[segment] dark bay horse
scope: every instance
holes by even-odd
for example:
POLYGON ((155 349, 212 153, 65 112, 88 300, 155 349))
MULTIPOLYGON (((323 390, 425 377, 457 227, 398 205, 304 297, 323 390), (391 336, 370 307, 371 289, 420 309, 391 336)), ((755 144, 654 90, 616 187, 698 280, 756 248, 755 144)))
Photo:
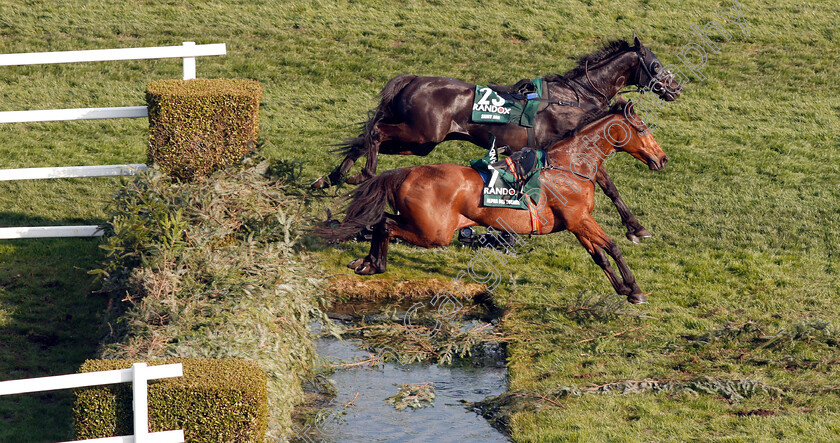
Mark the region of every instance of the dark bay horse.
MULTIPOLYGON (((340 182, 358 158, 368 156, 363 172, 347 180, 352 184, 360 183, 375 175, 378 153, 427 156, 436 145, 446 140, 466 140, 488 149, 492 135, 497 146, 507 145, 514 152, 528 145, 528 135, 525 128, 515 124, 473 123, 471 117, 475 85, 451 78, 401 75, 390 80, 380 94, 381 102, 365 125, 361 135, 347 140, 344 146, 345 159, 329 176, 321 177, 311 186, 323 188, 340 182)), ((647 87, 665 101, 675 100, 681 92, 681 86, 670 71, 665 71, 656 56, 635 37, 633 46, 623 40, 614 41, 595 53, 581 57, 576 67, 563 75, 550 75, 543 79, 548 96, 536 117, 533 135, 535 147, 543 147, 546 143, 575 129, 587 116, 607 108, 610 102, 625 86, 647 87)), ((640 224, 620 197, 614 184, 604 168, 599 168, 596 181, 614 203, 627 230, 627 238, 638 244, 640 237, 649 237, 650 233, 640 224)), ((496 90, 510 92, 516 87, 492 86, 496 90)))
MULTIPOLYGON (((485 185, 479 173, 472 168, 453 164, 432 164, 386 171, 356 188, 344 221, 338 226, 318 228, 317 233, 330 240, 346 240, 368 225, 373 227, 370 255, 351 262, 348 266, 358 274, 368 275, 386 272, 389 239, 396 237, 418 246, 430 248, 449 244, 456 230, 464 227, 481 225, 519 234, 529 234, 535 231, 530 211, 506 208, 485 207, 479 204, 481 191, 485 185), (386 205, 390 205, 397 215, 386 214, 386 205)), ((619 249, 591 216, 594 205, 594 182, 581 177, 592 177, 613 149, 626 152, 646 164, 653 170, 660 170, 669 159, 629 106, 619 103, 594 122, 585 126, 575 135, 552 144, 547 150, 549 166, 540 173, 541 188, 536 211, 542 222, 536 233, 545 234, 566 230, 572 232, 605 273, 616 291, 633 303, 643 303, 645 299, 619 249), (616 261, 621 277, 611 267, 607 255, 616 261)))

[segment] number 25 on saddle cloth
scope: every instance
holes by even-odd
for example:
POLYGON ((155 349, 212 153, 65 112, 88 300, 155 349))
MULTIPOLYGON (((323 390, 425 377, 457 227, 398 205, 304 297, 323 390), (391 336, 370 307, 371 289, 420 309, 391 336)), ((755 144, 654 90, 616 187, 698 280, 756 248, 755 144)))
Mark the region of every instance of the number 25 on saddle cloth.
POLYGON ((539 218, 537 211, 540 195, 540 172, 545 166, 545 151, 526 148, 500 161, 495 161, 495 148, 491 148, 487 155, 483 158, 470 161, 470 166, 480 174, 485 183, 482 193, 482 204, 486 207, 501 207, 515 209, 526 210, 530 212, 532 233, 537 233, 540 228, 539 218))
POLYGON ((536 91, 529 94, 513 94, 499 93, 487 86, 476 85, 474 100, 471 117, 472 121, 478 123, 514 123, 524 127, 533 127, 536 116, 540 103, 539 99, 543 94, 543 79, 539 78, 530 81, 536 91))

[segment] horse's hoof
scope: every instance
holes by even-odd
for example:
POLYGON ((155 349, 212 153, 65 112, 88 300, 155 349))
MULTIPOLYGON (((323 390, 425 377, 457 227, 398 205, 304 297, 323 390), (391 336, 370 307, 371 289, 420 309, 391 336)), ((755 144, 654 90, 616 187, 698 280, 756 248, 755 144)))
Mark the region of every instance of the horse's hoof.
POLYGON ((346 181, 346 183, 352 185, 357 185, 362 183, 368 180, 370 177, 362 173, 349 177, 346 181))
POLYGON ((328 177, 327 176, 323 176, 313 182, 310 186, 314 189, 324 189, 330 187, 330 181, 328 177))
POLYGON ((635 304, 639 304, 646 303, 646 294, 644 294, 640 292, 635 292, 628 295, 627 300, 630 303, 635 304))
POLYGON ((355 273, 359 275, 372 275, 382 273, 374 267, 372 263, 366 261, 356 269, 355 273))
POLYGON ((351 269, 356 270, 362 266, 364 262, 364 258, 360 258, 353 260, 349 263, 348 263, 347 267, 351 269))
POLYGON ((635 235, 641 238, 648 238, 652 236, 652 235, 648 230, 644 228, 640 228, 635 231, 635 235))
POLYGON ((626 234, 627 239, 634 243, 635 244, 641 244, 640 239, 634 234, 628 231, 626 234))

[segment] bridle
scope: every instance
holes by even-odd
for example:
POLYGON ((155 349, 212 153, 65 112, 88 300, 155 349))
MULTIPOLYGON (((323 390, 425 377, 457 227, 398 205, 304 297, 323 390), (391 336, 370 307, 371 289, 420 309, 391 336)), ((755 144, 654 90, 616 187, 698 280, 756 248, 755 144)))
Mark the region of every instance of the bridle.
MULTIPOLYGON (((574 170, 557 166, 551 163, 551 157, 548 153, 548 149, 546 149, 545 164, 544 169, 556 170, 571 173, 580 178, 594 183, 594 179, 595 175, 589 176, 586 175, 574 170)), ((643 135, 649 133, 649 128, 641 128, 635 124, 632 118, 629 118, 626 114, 626 108, 620 112, 626 117, 627 121, 632 128, 634 130, 639 134, 643 135)), ((632 104, 627 105, 632 107, 632 104)))
POLYGON ((648 83, 653 79, 657 77, 648 66, 642 54, 642 48, 640 47, 636 52, 638 59, 639 63, 639 67, 636 72, 636 78, 634 83, 641 88, 641 80, 642 68, 648 76, 648 83))
MULTIPOLYGON (((637 69, 634 83, 637 87, 636 91, 631 90, 618 92, 618 94, 622 94, 630 92, 642 92, 641 82, 642 68, 648 76, 648 82, 657 77, 648 66, 641 52, 646 48, 640 46, 633 51, 636 53, 638 60, 639 67, 637 69)), ((588 86, 576 80, 572 80, 586 89, 603 97, 603 103, 605 104, 609 102, 609 97, 594 84, 589 75, 588 59, 585 64, 585 76, 589 85, 588 86)), ((616 55, 600 62, 597 66, 599 66, 611 61, 623 54, 616 54, 616 55)))
MULTIPOLYGON (((592 80, 589 74, 588 59, 584 67, 584 72, 588 85, 576 79, 563 80, 575 94, 577 99, 577 103, 573 102, 546 100, 549 104, 556 104, 564 106, 572 106, 587 109, 580 100, 580 95, 576 87, 571 87, 573 83, 594 94, 603 98, 601 102, 600 106, 588 107, 597 109, 608 105, 610 99, 592 80)), ((640 93, 644 92, 641 81, 642 70, 648 75, 648 82, 658 77, 653 72, 646 62, 642 53, 646 48, 640 46, 633 51, 636 53, 639 65, 636 71, 635 78, 633 82, 636 86, 635 90, 627 90, 618 92, 617 95, 633 92, 640 93)), ((626 53, 615 54, 615 55, 599 62, 593 68, 605 64, 626 53)))
MULTIPOLYGON (((618 92, 617 95, 634 92, 639 93, 645 92, 642 86, 641 77, 643 69, 648 76, 648 84, 652 80, 657 78, 659 76, 651 70, 642 53, 645 48, 640 46, 641 47, 635 49, 638 61, 638 69, 637 67, 635 78, 633 82, 636 86, 636 90, 627 90, 618 92)), ((576 82, 588 90, 596 93, 603 97, 605 104, 608 100, 607 96, 594 84, 589 76, 588 63, 585 66, 585 74, 591 88, 579 82, 576 82)), ((616 56, 603 61, 599 65, 606 63, 619 55, 616 56)), ((656 63, 661 64, 657 60, 656 63)))
MULTIPOLYGON (((636 52, 638 57, 639 67, 636 72, 635 82, 637 88, 634 90, 628 90, 619 92, 618 94, 622 94, 632 92, 642 93, 646 91, 646 87, 642 87, 641 77, 643 69, 648 76, 648 85, 656 79, 666 91, 668 87, 664 84, 669 78, 673 79, 673 74, 669 71, 662 71, 658 74, 654 73, 646 62, 642 54, 642 48, 640 47, 636 52)), ((657 94, 661 94, 648 86, 647 90, 657 94)), ((661 66, 661 64, 657 59, 653 62, 661 66)))

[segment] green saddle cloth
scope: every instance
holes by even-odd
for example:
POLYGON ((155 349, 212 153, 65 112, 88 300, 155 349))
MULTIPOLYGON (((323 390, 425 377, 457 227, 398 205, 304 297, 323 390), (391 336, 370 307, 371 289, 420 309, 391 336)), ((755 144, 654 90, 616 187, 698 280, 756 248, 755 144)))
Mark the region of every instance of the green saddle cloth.
POLYGON ((485 183, 482 192, 482 204, 486 207, 501 207, 519 209, 528 209, 528 203, 529 195, 535 204, 539 205, 540 187, 540 171, 545 167, 545 151, 539 150, 533 150, 536 157, 533 167, 517 180, 518 175, 507 168, 497 167, 493 168, 489 167, 494 161, 494 149, 490 149, 485 157, 470 161, 470 166, 480 173, 485 183))
POLYGON ((535 93, 528 96, 533 98, 526 99, 523 106, 523 100, 517 100, 513 94, 500 94, 486 86, 476 85, 474 100, 471 117, 472 121, 478 123, 515 123, 525 127, 533 127, 540 102, 537 98, 543 97, 543 78, 531 80, 536 89, 535 93))

